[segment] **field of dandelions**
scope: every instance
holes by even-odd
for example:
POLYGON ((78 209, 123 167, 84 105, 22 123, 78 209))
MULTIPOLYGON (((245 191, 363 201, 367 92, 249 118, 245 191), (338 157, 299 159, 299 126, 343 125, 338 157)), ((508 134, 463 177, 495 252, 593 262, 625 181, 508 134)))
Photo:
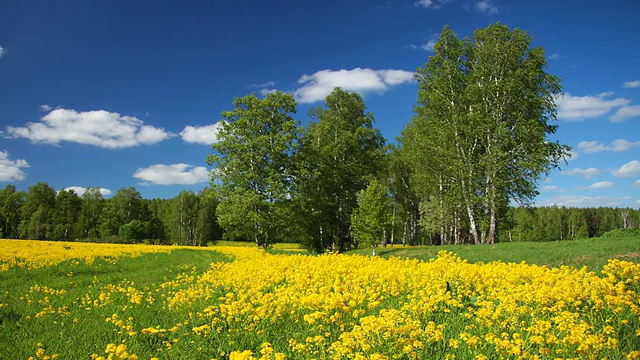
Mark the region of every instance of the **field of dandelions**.
POLYGON ((470 263, 445 250, 429 261, 350 255, 271 254, 260 248, 219 246, 195 249, 144 245, 118 245, 0 240, 0 358, 5 359, 601 359, 640 359, 640 264, 613 259, 598 272, 586 268, 537 266, 523 263, 470 263))

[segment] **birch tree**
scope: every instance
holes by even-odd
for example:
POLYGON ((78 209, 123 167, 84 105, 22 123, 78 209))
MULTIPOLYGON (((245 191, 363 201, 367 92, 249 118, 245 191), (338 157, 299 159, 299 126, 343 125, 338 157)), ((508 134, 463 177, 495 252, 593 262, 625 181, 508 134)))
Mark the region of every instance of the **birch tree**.
POLYGON ((301 155, 298 160, 300 175, 299 188, 303 203, 304 212, 307 216, 306 228, 310 239, 308 247, 320 252, 329 247, 342 252, 351 240, 350 229, 351 213, 357 205, 357 193, 366 187, 371 176, 380 171, 384 152, 384 139, 377 128, 373 127, 374 120, 373 115, 366 111, 366 107, 360 95, 336 88, 325 99, 325 107, 319 107, 311 111, 312 121, 302 139, 301 155))
POLYGON ((509 28, 501 24, 494 24, 484 29, 476 30, 472 39, 459 39, 450 28, 445 27, 434 49, 434 54, 423 67, 418 69, 416 77, 419 85, 418 102, 415 113, 409 128, 412 133, 407 144, 416 153, 421 153, 418 162, 427 163, 426 169, 419 169, 436 181, 442 181, 451 188, 450 194, 459 197, 467 213, 471 240, 475 243, 495 242, 499 212, 510 200, 528 204, 537 194, 537 183, 543 175, 558 165, 568 154, 569 147, 550 140, 557 128, 555 99, 560 94, 560 79, 546 72, 546 60, 543 47, 531 47, 532 36, 521 30, 509 28))

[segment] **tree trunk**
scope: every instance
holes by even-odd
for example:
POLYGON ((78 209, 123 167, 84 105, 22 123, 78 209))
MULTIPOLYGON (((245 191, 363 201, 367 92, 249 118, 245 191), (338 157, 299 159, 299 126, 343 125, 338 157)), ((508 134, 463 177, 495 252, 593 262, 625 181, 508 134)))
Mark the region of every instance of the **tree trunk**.
POLYGON ((489 232, 487 240, 487 243, 491 244, 495 243, 496 228, 497 222, 495 206, 493 200, 492 202, 490 212, 490 223, 489 232))
POLYGON ((391 228, 390 243, 393 247, 394 241, 395 227, 395 223, 396 211, 397 203, 394 201, 393 207, 392 220, 391 228))
POLYGON ((471 207, 470 204, 467 204, 467 210, 469 218, 470 224, 470 233, 472 240, 474 244, 479 244, 479 235, 476 223, 475 215, 474 211, 471 207))

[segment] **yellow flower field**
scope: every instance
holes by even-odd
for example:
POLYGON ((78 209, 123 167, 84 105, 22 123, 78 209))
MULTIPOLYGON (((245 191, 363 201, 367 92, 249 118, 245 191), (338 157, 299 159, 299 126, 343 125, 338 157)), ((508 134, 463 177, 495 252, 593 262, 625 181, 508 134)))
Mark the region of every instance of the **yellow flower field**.
POLYGON ((0 239, 0 271, 6 271, 13 267, 18 267, 30 269, 34 269, 58 264, 65 261, 74 260, 90 265, 98 257, 116 260, 121 257, 134 257, 144 253, 157 252, 168 252, 179 247, 172 247, 156 245, 130 244, 110 244, 92 243, 25 240, 14 240, 0 239))
MULTIPOLYGON (((210 248, 235 258, 233 262, 214 262, 207 271, 199 273, 185 266, 182 272, 168 274, 160 281, 143 285, 124 279, 117 283, 103 282, 97 276, 86 290, 33 286, 22 298, 31 314, 24 326, 52 326, 59 332, 63 322, 80 327, 84 319, 98 318, 104 333, 95 335, 100 341, 84 353, 93 358, 136 358, 318 359, 640 359, 640 265, 613 259, 600 274, 570 267, 551 268, 512 263, 469 264, 451 253, 441 252, 437 258, 427 262, 394 258, 388 259, 343 255, 272 255, 259 248, 218 246, 210 248), (73 297, 67 291, 77 291, 73 297)), ((47 353, 64 355, 52 336, 46 344, 47 353)), ((32 349, 37 359, 46 357, 44 346, 32 349)), ((65 249, 84 260, 84 250, 65 249)), ((41 261, 49 266, 59 260, 46 260, 44 255, 41 261)), ((127 256, 135 256, 137 247, 131 247, 127 256)))

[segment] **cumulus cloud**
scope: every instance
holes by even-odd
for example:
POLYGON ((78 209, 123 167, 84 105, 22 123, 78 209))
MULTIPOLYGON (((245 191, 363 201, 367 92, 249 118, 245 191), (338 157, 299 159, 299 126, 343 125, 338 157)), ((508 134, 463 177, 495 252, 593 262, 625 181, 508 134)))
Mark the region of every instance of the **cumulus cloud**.
POLYGON ((211 125, 203 126, 186 126, 180 133, 180 134, 184 142, 193 143, 208 145, 218 141, 217 135, 219 126, 220 126, 221 122, 216 123, 211 125))
POLYGON ((640 161, 637 160, 633 160, 623 165, 619 168, 612 171, 612 174, 617 177, 625 177, 640 176, 640 161))
POLYGON ((21 169, 30 167, 28 163, 24 159, 20 159, 13 161, 9 159, 9 155, 8 151, 0 151, 0 182, 4 182, 17 181, 23 180, 26 176, 25 172, 21 169))
MULTIPOLYGON (((68 191, 70 190, 74 191, 78 196, 82 196, 86 191, 86 187, 74 186, 70 186, 63 189, 68 191)), ((112 195, 113 192, 111 190, 104 188, 99 188, 99 190, 102 196, 107 196, 112 195)))
POLYGON ((335 87, 339 87, 345 90, 359 93, 362 95, 372 92, 382 93, 386 91, 390 88, 405 83, 409 83, 413 81, 413 72, 401 70, 375 70, 368 68, 357 68, 350 70, 343 69, 338 71, 328 70, 322 70, 310 75, 303 75, 298 82, 302 86, 293 92, 297 101, 301 103, 311 103, 322 101, 335 87))
POLYGON ((609 118, 613 122, 619 122, 624 120, 628 118, 640 117, 640 105, 628 105, 620 108, 609 118))
POLYGON ((583 177, 586 179, 588 179, 601 173, 602 171, 596 168, 590 168, 585 169, 577 168, 572 170, 561 172, 561 174, 568 175, 578 175, 583 177))
POLYGON ((156 185, 173 185, 177 184, 182 185, 190 185, 207 182, 209 179, 209 172, 206 167, 197 167, 182 163, 169 165, 159 164, 150 166, 146 168, 140 168, 134 173, 133 177, 146 181, 143 185, 155 184, 156 185))
POLYGON ((603 196, 597 196, 593 197, 589 196, 561 195, 540 201, 536 201, 536 206, 554 206, 552 205, 560 206, 584 208, 585 207, 623 207, 628 206, 631 199, 630 197, 620 197, 614 198, 603 196))
POLYGON ((640 87, 640 80, 636 80, 634 81, 630 81, 623 83, 623 87, 626 88, 635 88, 640 87))
POLYGON ((622 152, 627 151, 635 147, 640 147, 640 141, 632 142, 628 141, 624 139, 616 139, 608 145, 595 141, 583 141, 577 144, 577 148, 586 153, 595 153, 605 151, 622 152))
POLYGON ((611 182, 605 181, 601 181, 603 182, 597 182, 585 187, 580 188, 580 189, 589 190, 598 190, 607 189, 611 188, 614 184, 611 182))
POLYGON ((0 47, 0 58, 6 53, 5 49, 1 46, 0 47))
POLYGON ((486 14, 494 14, 498 12, 498 8, 494 5, 488 0, 482 0, 484 1, 480 1, 475 4, 475 9, 480 12, 486 14))
POLYGON ((633 183, 633 187, 640 187, 640 179, 638 180, 637 180, 633 183))
MULTIPOLYGON (((629 105, 630 100, 625 98, 606 99, 613 94, 607 91, 596 96, 574 96, 568 93, 555 99, 558 107, 558 119, 570 121, 580 121, 605 115, 615 110, 629 105)), ((612 119, 614 121, 620 121, 625 114, 621 114, 618 118, 618 120, 612 119)))
POLYGON ((26 138, 35 143, 58 144, 63 141, 91 145, 109 149, 131 147, 141 145, 150 145, 167 139, 175 135, 161 128, 145 125, 143 121, 131 116, 123 116, 118 113, 101 110, 82 112, 78 112, 72 109, 55 109, 42 117, 40 122, 32 122, 23 127, 7 127, 7 132, 15 138, 26 138))

